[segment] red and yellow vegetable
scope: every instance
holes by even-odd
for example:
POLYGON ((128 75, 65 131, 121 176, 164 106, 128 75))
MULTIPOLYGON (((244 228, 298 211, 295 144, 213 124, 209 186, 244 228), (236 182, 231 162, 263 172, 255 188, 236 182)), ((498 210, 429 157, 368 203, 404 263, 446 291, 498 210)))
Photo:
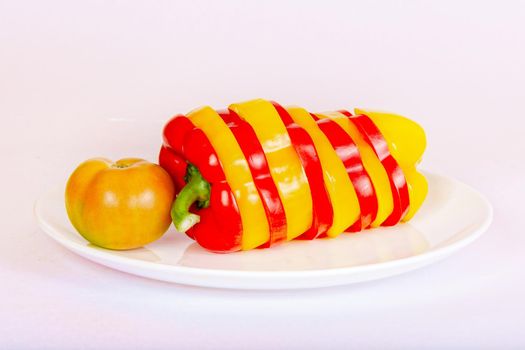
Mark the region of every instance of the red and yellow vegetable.
POLYGON ((175 117, 164 128, 164 142, 158 162, 170 173, 178 193, 172 209, 172 218, 177 230, 185 232, 206 249, 217 252, 227 252, 267 247, 292 239, 312 239, 326 236, 335 237, 343 232, 356 232, 369 227, 388 226, 410 219, 421 205, 427 193, 426 180, 416 169, 425 147, 425 133, 416 123, 397 115, 356 110, 355 116, 346 111, 312 114, 300 107, 283 107, 274 102, 260 99, 233 104, 226 110, 216 111, 207 106, 175 117))

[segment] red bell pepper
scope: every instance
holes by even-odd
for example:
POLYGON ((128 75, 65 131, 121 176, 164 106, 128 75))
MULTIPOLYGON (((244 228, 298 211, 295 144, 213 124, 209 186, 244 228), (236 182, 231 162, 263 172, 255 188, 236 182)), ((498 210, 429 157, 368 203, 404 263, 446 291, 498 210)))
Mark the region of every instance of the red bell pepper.
POLYGON ((159 163, 173 178, 178 190, 177 200, 172 209, 172 216, 175 226, 180 230, 184 231, 206 249, 217 252, 228 252, 241 250, 242 224, 238 207, 234 196, 227 182, 219 160, 211 144, 205 134, 183 115, 177 115, 166 124, 163 133, 164 143, 159 155, 159 163), (199 225, 192 225, 199 220, 199 225), (198 216, 192 213, 198 211, 198 216), (188 230, 184 228, 191 226, 188 230))
POLYGON ((368 116, 364 115, 353 116, 349 111, 341 110, 340 112, 348 117, 362 134, 366 142, 370 145, 385 169, 388 175, 393 197, 393 211, 389 217, 382 223, 382 226, 392 226, 398 224, 408 211, 409 205, 409 197, 407 181, 401 168, 389 151, 388 144, 378 128, 368 116))
POLYGON ((272 178, 266 157, 262 147, 251 125, 242 119, 232 110, 217 111, 219 115, 229 127, 240 147, 247 161, 249 167, 256 187, 261 199, 268 220, 270 237, 268 242, 259 248, 265 248, 286 240, 287 236, 287 222, 283 204, 280 197, 276 184, 272 178))
POLYGON ((342 127, 332 120, 327 118, 320 119, 315 114, 311 113, 321 131, 325 134, 336 153, 343 163, 355 190, 360 207, 361 214, 358 220, 345 231, 357 232, 370 226, 377 214, 378 207, 378 203, 373 184, 362 162, 358 147, 342 127))
POLYGON ((285 125, 293 145, 299 157, 309 183, 312 198, 313 208, 313 213, 312 224, 309 230, 297 238, 310 240, 325 234, 327 230, 331 227, 333 220, 333 208, 324 182, 323 171, 314 143, 310 135, 305 130, 295 123, 287 111, 282 106, 275 102, 271 101, 285 125))

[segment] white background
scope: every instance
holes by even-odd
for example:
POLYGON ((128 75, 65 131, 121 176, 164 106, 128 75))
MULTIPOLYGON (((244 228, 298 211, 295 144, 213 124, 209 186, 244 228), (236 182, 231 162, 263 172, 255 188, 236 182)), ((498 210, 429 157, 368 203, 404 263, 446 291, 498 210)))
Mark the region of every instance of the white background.
POLYGON ((267 348, 419 348, 525 348, 524 316, 525 310, 525 237, 523 226, 525 187, 525 122, 525 2, 438 1, 434 2, 238 1, 148 1, 34 2, 0 0, 0 210, 3 227, 0 232, 0 348, 267 348), (137 156, 155 160, 163 122, 171 115, 208 103, 215 107, 254 97, 270 98, 316 110, 361 106, 390 110, 410 116, 426 127, 429 143, 423 167, 459 179, 484 192, 495 208, 494 224, 479 241, 439 264, 402 276, 355 286, 292 292, 241 292, 185 287, 138 278, 90 263, 58 246, 38 229, 31 210, 35 198, 51 187, 63 184, 78 162, 93 156, 121 157, 137 156))

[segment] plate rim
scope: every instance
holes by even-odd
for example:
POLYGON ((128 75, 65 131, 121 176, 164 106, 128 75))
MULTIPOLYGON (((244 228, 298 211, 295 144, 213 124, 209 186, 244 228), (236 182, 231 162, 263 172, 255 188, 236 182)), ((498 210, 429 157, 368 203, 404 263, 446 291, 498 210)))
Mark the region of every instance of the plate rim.
POLYGON ((435 261, 442 257, 450 254, 470 244, 479 238, 488 228, 492 222, 494 210, 488 199, 481 193, 472 187, 454 178, 429 171, 422 171, 427 175, 443 178, 467 189, 477 195, 487 211, 483 221, 479 224, 466 236, 452 243, 419 254, 392 260, 367 264, 363 265, 304 270, 245 270, 215 269, 164 264, 145 260, 139 260, 129 257, 111 254, 101 250, 105 248, 93 249, 82 244, 66 238, 42 217, 42 208, 45 198, 52 193, 57 193, 62 186, 57 186, 39 196, 34 204, 33 211, 39 226, 46 234, 61 245, 89 260, 104 265, 98 261, 90 259, 89 256, 95 257, 121 265, 132 266, 150 270, 196 276, 223 277, 248 277, 253 278, 280 277, 330 276, 355 274, 411 265, 423 261, 435 261))

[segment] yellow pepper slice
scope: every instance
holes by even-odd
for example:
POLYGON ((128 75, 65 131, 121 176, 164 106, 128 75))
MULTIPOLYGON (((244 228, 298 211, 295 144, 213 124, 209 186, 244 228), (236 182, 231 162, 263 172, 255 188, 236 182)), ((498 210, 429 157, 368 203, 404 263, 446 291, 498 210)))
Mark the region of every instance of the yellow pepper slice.
POLYGON ((309 184, 299 158, 292 144, 285 126, 274 106, 268 101, 261 99, 257 99, 245 102, 232 104, 229 108, 236 112, 239 116, 250 124, 254 130, 266 156, 272 178, 276 184, 279 195, 283 205, 287 222, 287 239, 292 240, 309 229, 312 222, 312 199, 309 184))
POLYGON ((246 159, 235 138, 226 124, 216 111, 209 107, 202 107, 187 114, 188 118, 205 133, 221 161, 226 178, 236 199, 239 209, 243 228, 243 232, 241 244, 242 250, 249 250, 257 247, 267 242, 269 238, 269 229, 265 211, 258 192, 256 188, 246 159))
POLYGON ((317 125, 315 121, 305 109, 298 107, 287 107, 286 109, 294 121, 308 132, 314 142, 324 173, 324 180, 333 208, 334 215, 331 227, 326 234, 331 237, 336 237, 355 222, 358 218, 360 214, 359 204, 356 193, 343 164, 325 135, 317 125))
POLYGON ((393 211, 393 202, 392 193, 387 172, 368 143, 363 138, 361 134, 354 124, 349 121, 348 117, 338 112, 315 113, 321 118, 330 118, 341 126, 350 136, 354 141, 358 147, 361 157, 364 166, 369 175, 375 190, 378 202, 378 209, 377 216, 370 226, 375 227, 379 227, 393 211))
POLYGON ((367 115, 375 124, 381 132, 388 143, 389 151, 396 160, 402 169, 406 179, 408 187, 410 203, 409 210, 402 221, 409 221, 421 206, 428 192, 428 184, 424 176, 417 171, 416 167, 420 162, 426 146, 426 138, 424 130, 415 122, 402 116, 390 113, 370 111, 368 110, 356 109, 354 113, 367 115))

